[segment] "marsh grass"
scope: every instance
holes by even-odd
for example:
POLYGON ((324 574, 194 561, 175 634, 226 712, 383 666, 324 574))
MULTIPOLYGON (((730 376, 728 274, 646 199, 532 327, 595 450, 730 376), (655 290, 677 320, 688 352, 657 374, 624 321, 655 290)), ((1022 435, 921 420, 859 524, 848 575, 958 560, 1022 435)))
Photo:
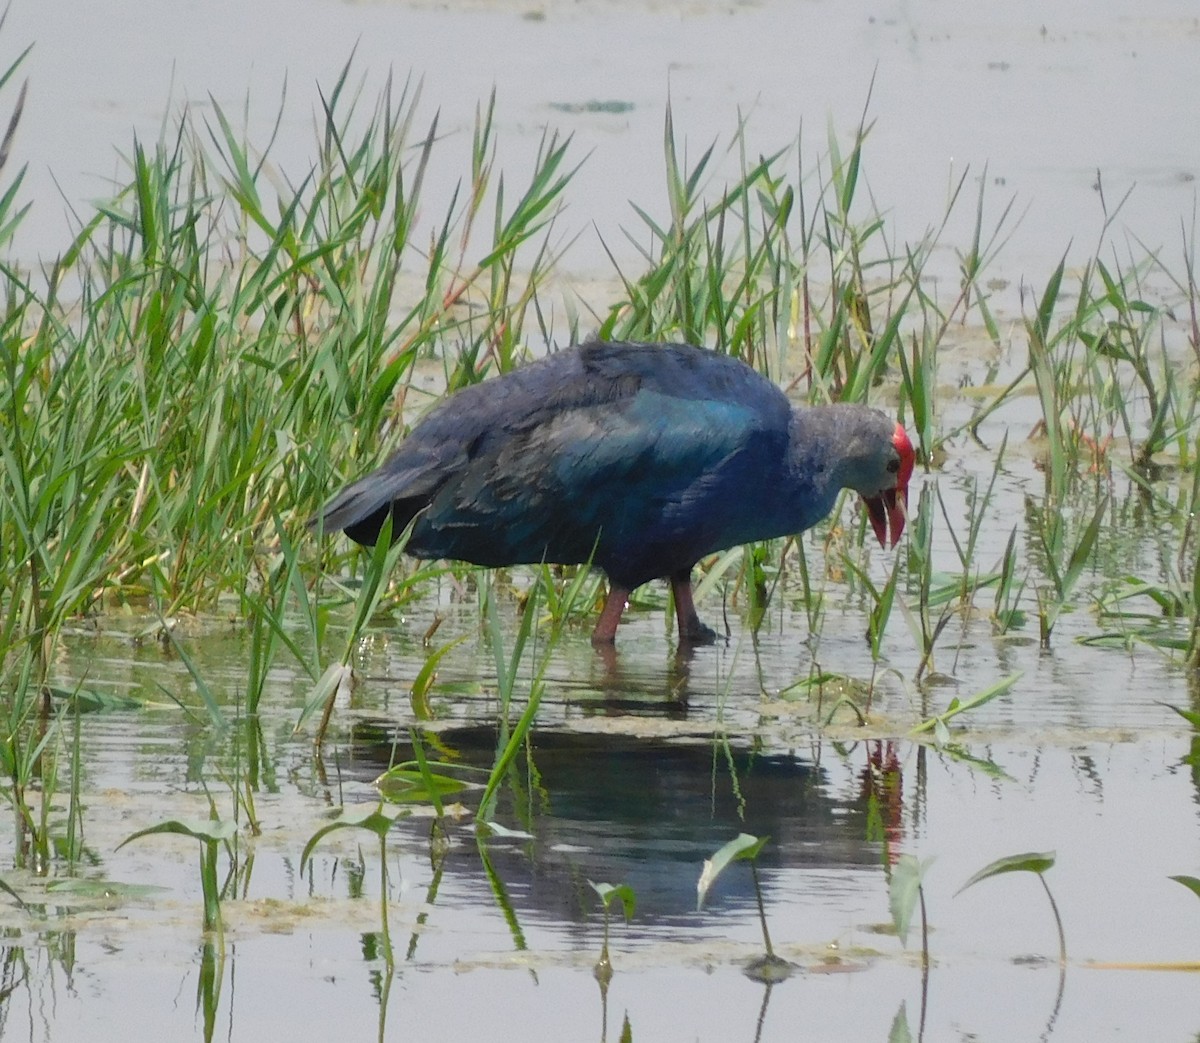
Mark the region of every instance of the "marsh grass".
MULTIPOLYGON (((600 583, 587 569, 522 571, 515 598, 471 568, 406 562, 398 545, 364 552, 339 539, 311 540, 303 524, 334 489, 376 465, 436 396, 520 364, 529 350, 577 339, 579 328, 554 329, 549 285, 571 240, 559 227, 562 204, 578 162, 569 139, 546 130, 520 183, 497 169, 497 98, 479 104, 461 179, 442 198, 429 190, 431 159, 454 145, 436 118, 422 117, 420 84, 389 79, 377 98, 366 98, 349 61, 321 101, 312 167, 297 174, 276 168, 272 140, 252 143, 219 105, 178 114, 156 142, 133 141, 123 186, 80 220, 64 251, 38 273, 8 264, 0 318, 0 571, 0 683, 4 692, 0 762, 18 833, 50 857, 29 787, 49 781, 63 721, 50 712, 58 640, 66 625, 121 609, 147 616, 192 675, 210 725, 228 729, 235 695, 253 719, 280 659, 300 665, 313 687, 299 721, 325 737, 335 704, 352 691, 354 655, 364 634, 443 576, 480 597, 480 636, 493 649, 502 729, 480 816, 486 820, 537 717, 550 652, 596 605, 600 583), (235 615, 248 632, 247 676, 234 694, 208 682, 174 620, 218 612, 235 615), (513 644, 505 651, 501 615, 522 612, 513 644)), ((995 210, 981 180, 956 287, 941 301, 929 268, 967 196, 967 171, 950 182, 945 210, 916 243, 895 243, 869 189, 870 104, 848 138, 829 128, 817 150, 807 132, 763 154, 751 147, 747 122, 693 154, 668 102, 663 127, 664 199, 632 204, 636 264, 616 263, 617 299, 593 311, 600 337, 691 340, 740 357, 806 400, 881 402, 913 428, 925 468, 936 475, 938 460, 1033 387, 1045 443, 1045 485, 992 571, 977 562, 1006 441, 986 490, 973 489, 965 528, 955 528, 937 485, 922 488, 899 566, 885 574, 862 554, 863 522, 843 503, 816 533, 716 555, 698 569, 697 595, 766 626, 768 605, 800 602, 812 632, 812 671, 792 689, 822 692, 819 634, 831 597, 847 585, 867 601, 874 670, 905 640, 916 653, 914 682, 925 677, 944 630, 985 585, 995 584, 994 628, 1003 634, 1036 608, 1046 644, 1061 614, 1086 602, 1108 534, 1114 468, 1153 504, 1179 549, 1160 575, 1131 576, 1100 599, 1114 617, 1131 610, 1123 588, 1173 612, 1156 631, 1122 619, 1122 632, 1200 657, 1200 611, 1193 520, 1200 494, 1196 364, 1200 357, 1193 237, 1184 236, 1183 275, 1151 251, 1055 267, 1027 297, 1015 344, 1029 356, 1009 383, 983 397, 962 423, 945 417, 943 360, 962 324, 975 321, 998 353, 1007 341, 989 294, 988 271, 1015 223, 1012 200, 995 210), (958 565, 949 578, 934 563, 951 549, 958 565), (896 598, 910 631, 894 626, 896 598)), ((430 715, 433 678, 461 638, 432 642, 411 691, 415 719, 430 715)), ((0 251, 23 215, 21 176, 0 168, 0 251)), ((20 57, 0 79, 0 97, 11 109, 4 158, 23 102, 13 94, 20 57)), ((670 611, 656 590, 641 603, 670 611)), ((87 739, 77 722, 72 750, 87 739)))

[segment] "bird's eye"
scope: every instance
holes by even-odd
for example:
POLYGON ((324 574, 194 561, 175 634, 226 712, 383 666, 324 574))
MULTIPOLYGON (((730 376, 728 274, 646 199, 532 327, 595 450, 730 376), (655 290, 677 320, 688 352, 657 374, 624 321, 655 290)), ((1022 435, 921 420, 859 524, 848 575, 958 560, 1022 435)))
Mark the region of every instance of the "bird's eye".
POLYGON ((898 459, 893 458, 887 463, 887 472, 894 474, 898 472, 900 468, 900 463, 898 459))

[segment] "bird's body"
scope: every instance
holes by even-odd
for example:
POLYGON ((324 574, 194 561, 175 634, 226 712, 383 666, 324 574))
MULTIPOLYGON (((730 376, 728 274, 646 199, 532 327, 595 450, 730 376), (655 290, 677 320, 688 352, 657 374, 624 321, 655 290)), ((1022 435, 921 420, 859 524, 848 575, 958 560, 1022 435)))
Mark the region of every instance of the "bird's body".
POLYGON ((390 509, 396 537, 412 522, 406 551, 420 558, 451 558, 488 566, 546 562, 565 564, 592 562, 607 574, 612 589, 593 640, 611 642, 628 592, 653 578, 672 579, 683 640, 712 639, 692 608, 689 573, 699 558, 730 546, 804 531, 829 513, 841 488, 848 487, 880 502, 871 519, 883 543, 888 520, 895 541, 904 519, 896 511, 912 469, 913 451, 902 429, 876 410, 848 405, 793 409, 780 389, 741 362, 708 350, 682 345, 588 343, 455 393, 430 411, 382 467, 344 489, 313 521, 325 530, 342 529, 358 543, 374 544, 390 509))

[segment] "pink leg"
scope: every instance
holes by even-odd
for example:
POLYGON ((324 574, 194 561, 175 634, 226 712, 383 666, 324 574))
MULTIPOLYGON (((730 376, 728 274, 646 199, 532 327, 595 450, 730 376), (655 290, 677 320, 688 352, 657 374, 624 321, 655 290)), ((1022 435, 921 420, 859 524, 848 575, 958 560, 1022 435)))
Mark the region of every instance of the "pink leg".
POLYGON ((676 610, 679 639, 682 644, 709 644, 716 640, 716 633, 700 621, 694 603, 689 570, 673 574, 670 579, 676 610))
POLYGON ((592 634, 591 641, 594 646, 612 645, 615 641, 616 631, 626 605, 630 592, 629 590, 615 585, 610 585, 609 593, 592 634))

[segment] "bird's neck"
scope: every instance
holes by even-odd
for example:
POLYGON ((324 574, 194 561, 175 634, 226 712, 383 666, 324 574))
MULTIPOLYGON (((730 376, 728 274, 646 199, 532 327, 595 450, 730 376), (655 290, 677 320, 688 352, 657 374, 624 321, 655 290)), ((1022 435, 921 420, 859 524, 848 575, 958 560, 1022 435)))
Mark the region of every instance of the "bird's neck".
POLYGON ((793 411, 789 427, 789 445, 785 460, 786 476, 781 485, 782 498, 788 501, 785 508, 788 514, 799 521, 797 529, 809 527, 825 517, 832 509, 842 486, 842 476, 839 470, 839 419, 835 413, 820 409, 798 409, 793 411))

